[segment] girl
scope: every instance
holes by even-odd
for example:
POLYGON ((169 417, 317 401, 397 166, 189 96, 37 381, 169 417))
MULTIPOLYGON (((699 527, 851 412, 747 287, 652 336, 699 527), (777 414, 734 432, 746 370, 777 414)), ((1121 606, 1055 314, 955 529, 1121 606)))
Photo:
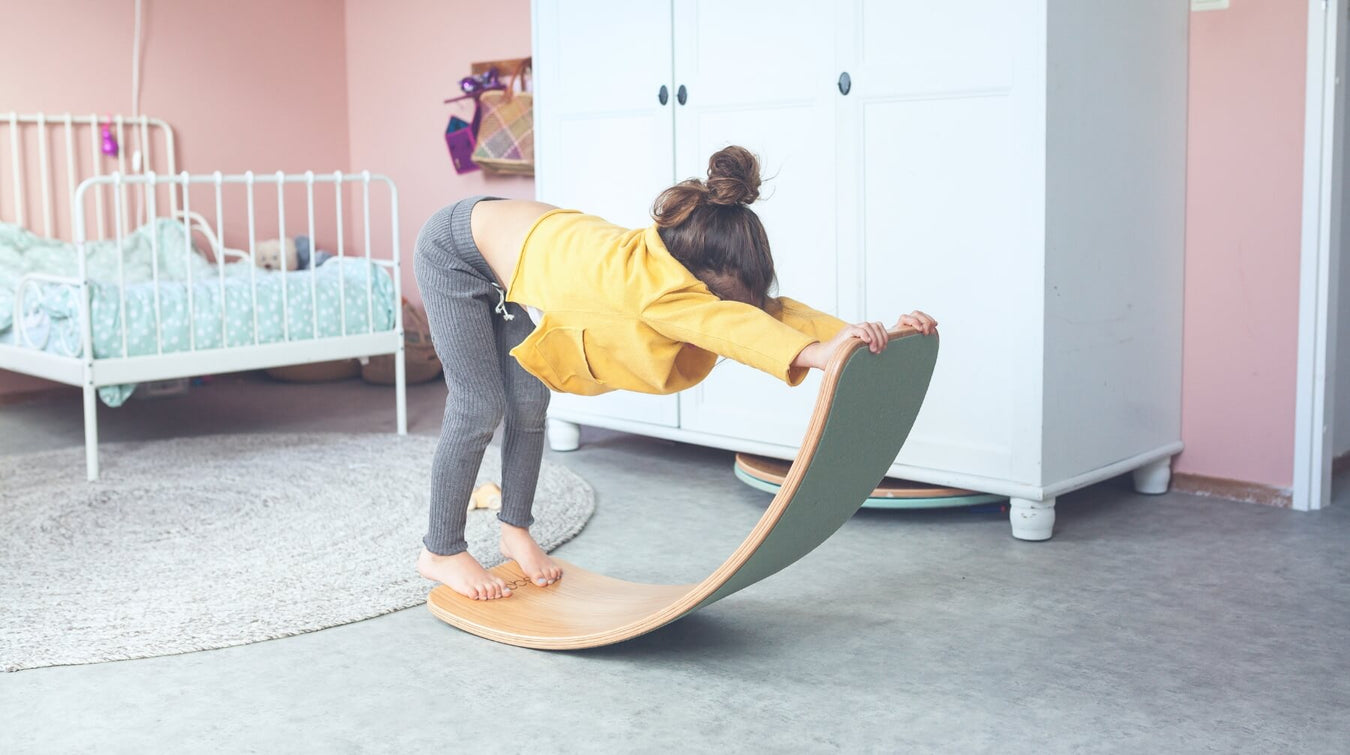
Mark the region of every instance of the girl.
MULTIPOLYGON (((688 388, 704 379, 722 354, 797 385, 811 367, 823 368, 833 350, 848 338, 860 338, 876 353, 887 346, 886 329, 877 321, 851 325, 786 298, 769 296, 776 277, 765 230, 749 206, 759 195, 760 176, 757 158, 742 147, 730 146, 711 156, 706 183, 693 178, 665 190, 653 203, 654 226, 629 231, 592 216, 536 202, 473 197, 439 211, 422 227, 413 264, 449 392, 432 472, 429 527, 417 565, 420 573, 476 600, 506 597, 511 590, 471 558, 464 539, 467 503, 485 448, 503 417, 501 551, 541 587, 561 579, 562 570, 529 535, 532 503, 541 460, 549 389, 587 395, 618 389, 664 394, 688 388)), ((931 334, 938 323, 918 310, 897 322, 931 334)))

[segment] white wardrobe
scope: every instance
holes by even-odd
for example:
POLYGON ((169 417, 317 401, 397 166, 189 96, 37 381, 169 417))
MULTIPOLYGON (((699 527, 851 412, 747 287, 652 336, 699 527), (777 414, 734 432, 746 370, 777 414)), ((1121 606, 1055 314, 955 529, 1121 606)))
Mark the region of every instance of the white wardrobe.
MULTIPOLYGON (((894 320, 920 308, 940 321, 941 353, 925 405, 891 475, 1010 496, 1013 535, 1027 540, 1051 537, 1056 496, 1129 471, 1146 493, 1167 489, 1170 457, 1179 451, 1188 9, 1180 0, 774 0, 535 0, 533 6, 537 198, 635 227, 648 225, 651 200, 675 180, 705 176, 708 155, 725 144, 742 144, 761 156, 765 180, 757 210, 769 231, 782 293, 848 320, 894 320)), ((704 383, 679 395, 553 396, 549 435, 555 448, 576 447, 577 425, 593 425, 783 458, 793 457, 815 401, 818 375, 796 389, 727 359, 704 383)))

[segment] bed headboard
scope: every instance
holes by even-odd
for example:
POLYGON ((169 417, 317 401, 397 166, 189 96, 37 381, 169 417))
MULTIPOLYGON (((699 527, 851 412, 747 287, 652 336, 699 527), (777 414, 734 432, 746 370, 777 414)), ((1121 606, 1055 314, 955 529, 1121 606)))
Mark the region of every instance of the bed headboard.
MULTIPOLYGON (((173 173, 177 170, 173 131, 165 121, 145 116, 137 117, 10 112, 0 114, 0 221, 15 223, 43 236, 70 240, 73 236, 73 194, 83 179, 119 172, 124 174, 150 172, 173 173), (104 125, 117 144, 115 154, 104 147, 104 125)), ((90 237, 107 238, 115 233, 114 205, 111 186, 89 192, 93 199, 86 206, 90 237)), ((133 190, 133 196, 127 197, 128 187, 123 186, 122 208, 124 228, 134 228, 144 220, 146 185, 133 190)), ((164 186, 165 198, 160 199, 176 213, 179 198, 171 186, 164 186)))

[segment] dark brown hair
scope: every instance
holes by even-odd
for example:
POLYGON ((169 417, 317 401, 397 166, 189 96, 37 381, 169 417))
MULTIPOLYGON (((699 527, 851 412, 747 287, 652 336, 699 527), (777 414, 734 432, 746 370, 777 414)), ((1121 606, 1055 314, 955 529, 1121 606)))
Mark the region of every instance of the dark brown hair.
POLYGON ((747 303, 762 309, 774 304, 769 294, 775 283, 774 265, 766 232, 757 215, 748 206, 759 197, 760 175, 757 157, 743 147, 728 146, 710 156, 707 181, 689 179, 666 189, 655 200, 651 211, 660 236, 668 251, 719 298, 747 303))

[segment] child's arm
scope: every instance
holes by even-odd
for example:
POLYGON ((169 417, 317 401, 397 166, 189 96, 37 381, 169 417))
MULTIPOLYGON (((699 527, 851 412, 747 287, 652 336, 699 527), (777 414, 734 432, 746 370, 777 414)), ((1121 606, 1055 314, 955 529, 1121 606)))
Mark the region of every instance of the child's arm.
POLYGON ((646 305, 642 313, 644 322, 662 335, 738 361, 772 375, 792 385, 798 385, 804 378, 808 368, 794 366, 794 361, 803 350, 819 340, 815 335, 803 332, 753 306, 716 297, 700 284, 662 294, 646 305))
MULTIPOLYGON (((840 322, 844 325, 827 340, 819 340, 805 347, 793 361, 793 367, 805 370, 812 367, 824 369, 833 353, 845 340, 856 337, 868 344, 870 350, 876 354, 885 349, 889 341, 886 328, 879 322, 867 322, 851 325, 840 322)), ((894 328, 910 327, 924 334, 936 333, 937 321, 925 313, 917 310, 911 313, 900 317, 894 328)), ((830 316, 818 312, 824 319, 830 316)))
POLYGON ((847 327, 848 323, 836 317, 814 309, 796 300, 786 297, 776 297, 765 309, 780 321, 798 331, 808 335, 819 341, 827 341, 833 338, 838 332, 847 327))
MULTIPOLYGON (((886 329, 879 323, 863 323, 852 325, 788 298, 779 298, 774 316, 747 304, 719 299, 701 286, 666 292, 647 305, 643 312, 644 322, 663 335, 736 360, 772 375, 794 386, 802 381, 811 367, 823 369, 834 350, 848 338, 857 337, 866 342, 874 353, 884 349, 887 342, 886 329)), ((919 325, 905 321, 911 314, 900 318, 899 325, 919 325)), ((937 324, 925 316, 933 328, 937 324)))
MULTIPOLYGON (((785 297, 776 297, 766 309, 778 319, 796 330, 812 337, 816 342, 807 345, 793 360, 790 372, 791 377, 803 376, 811 368, 824 369, 831 353, 846 338, 856 336, 862 338, 869 335, 864 331, 852 330, 850 324, 836 317, 814 309, 798 301, 785 297)), ((885 342, 884 332, 880 339, 885 342)))
MULTIPOLYGON (((868 344, 870 350, 877 354, 889 343, 886 329, 878 322, 851 324, 825 313, 815 310, 800 302, 781 296, 777 300, 778 307, 769 306, 769 310, 781 321, 797 330, 816 338, 816 343, 808 345, 793 361, 793 367, 803 369, 815 368, 824 369, 833 351, 847 339, 856 337, 868 344)), ((901 316, 895 327, 912 327, 925 334, 933 332, 937 325, 936 321, 924 313, 917 310, 911 314, 901 316)))

